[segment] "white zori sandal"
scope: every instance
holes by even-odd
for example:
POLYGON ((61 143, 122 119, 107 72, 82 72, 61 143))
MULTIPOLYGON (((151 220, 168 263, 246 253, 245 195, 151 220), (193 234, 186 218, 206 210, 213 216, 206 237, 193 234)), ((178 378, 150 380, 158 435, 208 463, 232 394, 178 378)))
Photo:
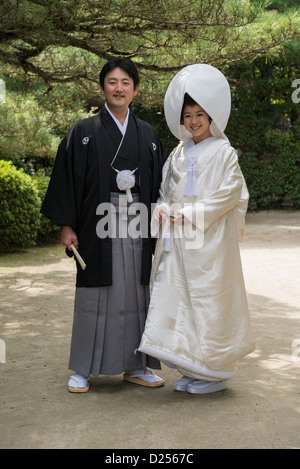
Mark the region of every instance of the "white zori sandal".
POLYGON ((69 392, 76 393, 84 393, 89 391, 90 383, 89 379, 81 375, 77 374, 74 375, 70 377, 68 384, 68 388, 69 392))
POLYGON ((227 386, 225 381, 204 381, 196 380, 191 383, 187 385, 187 392, 193 394, 205 394, 212 393, 225 390, 227 386))
POLYGON ((163 379, 156 375, 150 370, 146 370, 146 373, 143 372, 143 370, 140 370, 136 372, 128 372, 123 374, 123 379, 128 382, 129 382, 143 386, 150 387, 157 387, 162 386, 166 383, 163 379))

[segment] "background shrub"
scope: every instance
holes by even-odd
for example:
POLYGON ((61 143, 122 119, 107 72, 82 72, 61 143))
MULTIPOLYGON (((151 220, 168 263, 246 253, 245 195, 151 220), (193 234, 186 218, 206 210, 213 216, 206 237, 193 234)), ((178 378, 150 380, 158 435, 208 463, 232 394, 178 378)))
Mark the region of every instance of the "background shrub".
POLYGON ((250 196, 249 205, 249 210, 281 209, 285 208, 300 209, 300 103, 294 103, 291 97, 294 90, 292 86, 293 81, 300 77, 300 42, 296 42, 287 55, 274 58, 271 64, 263 57, 250 62, 241 62, 231 66, 225 71, 230 82, 232 93, 232 111, 226 131, 233 147, 239 150, 239 160, 248 188, 250 196))
MULTIPOLYGON (((47 218, 44 215, 40 214, 40 222, 39 229, 37 235, 37 244, 58 240, 59 240, 61 228, 54 224, 47 218)), ((50 176, 46 175, 44 170, 39 170, 33 177, 37 184, 38 193, 40 198, 41 202, 43 201, 47 190, 50 179, 50 176)))
POLYGON ((34 246, 40 224, 40 217, 39 213, 40 209, 41 201, 38 194, 37 183, 21 169, 18 170, 10 161, 0 160, 0 240, 1 238, 0 250, 6 250, 9 248, 34 246))

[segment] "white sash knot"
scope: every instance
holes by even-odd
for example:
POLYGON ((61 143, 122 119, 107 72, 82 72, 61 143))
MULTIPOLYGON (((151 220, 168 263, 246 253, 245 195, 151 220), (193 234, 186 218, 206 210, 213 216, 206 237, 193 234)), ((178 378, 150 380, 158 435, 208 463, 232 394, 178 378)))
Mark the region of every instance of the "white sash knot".
POLYGON ((184 196, 197 196, 198 194, 197 181, 198 171, 197 162, 197 158, 195 157, 191 157, 189 158, 188 158, 187 179, 186 185, 184 191, 184 196))

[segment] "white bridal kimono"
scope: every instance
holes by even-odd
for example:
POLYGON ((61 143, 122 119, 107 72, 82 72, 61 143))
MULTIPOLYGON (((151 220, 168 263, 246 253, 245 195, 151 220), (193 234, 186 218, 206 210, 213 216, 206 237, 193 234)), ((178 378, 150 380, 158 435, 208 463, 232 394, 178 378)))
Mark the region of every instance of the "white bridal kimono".
MULTIPOLYGON (((235 374, 237 360, 254 350, 254 344, 252 336, 238 243, 243 238, 244 218, 247 207, 248 193, 240 170, 236 153, 226 140, 221 138, 213 138, 205 141, 193 151, 197 156, 198 173, 197 184, 199 193, 197 197, 183 195, 188 172, 180 172, 177 164, 186 147, 181 143, 172 153, 164 166, 160 200, 157 209, 162 205, 173 208, 175 217, 179 212, 185 216, 185 225, 169 224, 167 216, 162 223, 161 235, 158 239, 151 275, 151 298, 146 325, 139 350, 157 358, 167 365, 178 369, 182 374, 200 379, 228 379, 235 374), (167 244, 169 232, 171 239, 167 244), (196 230, 193 221, 197 223, 196 230)), ((158 223, 153 217, 152 224, 153 234, 158 235, 158 223)))
POLYGON ((156 358, 187 376, 205 380, 221 380, 231 378, 236 372, 237 360, 253 351, 255 347, 250 322, 238 242, 242 240, 248 200, 248 191, 238 163, 237 154, 222 132, 215 132, 215 136, 195 145, 187 138, 176 147, 164 165, 159 201, 152 218, 152 234, 158 237, 150 283, 151 299, 145 328, 139 350, 156 358), (168 216, 164 216, 162 222, 155 220, 155 212, 162 206, 168 211, 184 215, 184 224, 170 223, 168 216), (194 185, 197 195, 185 195, 188 178, 190 185, 194 185), (191 170, 196 167, 196 174, 191 170))

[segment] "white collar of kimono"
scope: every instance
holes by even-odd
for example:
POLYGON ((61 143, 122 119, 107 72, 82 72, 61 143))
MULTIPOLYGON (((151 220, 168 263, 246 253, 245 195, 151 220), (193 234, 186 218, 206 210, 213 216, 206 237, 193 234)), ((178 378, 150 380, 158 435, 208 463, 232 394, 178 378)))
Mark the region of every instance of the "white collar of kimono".
POLYGON ((164 110, 167 124, 174 136, 185 143, 192 138, 192 134, 185 129, 184 125, 180 125, 180 117, 185 93, 189 94, 193 100, 197 102, 209 115, 212 119, 210 130, 213 136, 222 137, 228 139, 224 133, 229 117, 231 109, 231 97, 230 88, 227 79, 219 70, 212 66, 205 64, 194 64, 183 68, 171 81, 166 92, 164 102, 164 110))
POLYGON ((193 140, 189 140, 183 147, 177 160, 176 165, 179 172, 186 172, 187 176, 186 185, 184 191, 184 196, 198 196, 198 181, 196 180, 206 166, 209 159, 215 150, 215 142, 218 145, 223 144, 228 141, 223 138, 219 138, 212 136, 196 144, 194 144, 193 140))
POLYGON ((203 146, 207 143, 214 140, 215 137, 210 137, 200 142, 196 144, 195 144, 193 140, 188 141, 184 148, 184 151, 186 155, 189 155, 192 150, 198 149, 202 146, 203 146))
POLYGON ((106 102, 105 101, 105 105, 106 109, 109 113, 117 125, 123 136, 124 136, 126 131, 128 122, 129 114, 129 107, 128 109, 125 120, 123 126, 119 121, 112 113, 109 109, 106 102))
POLYGON ((123 126, 116 118, 111 112, 105 101, 105 106, 107 110, 114 120, 120 130, 122 134, 122 138, 112 161, 110 167, 117 173, 116 182, 119 189, 126 192, 127 199, 130 204, 133 200, 131 192, 131 188, 133 188, 135 184, 135 178, 134 174, 138 167, 132 170, 124 170, 120 171, 116 168, 113 165, 116 159, 123 142, 127 127, 129 115, 129 107, 125 119, 123 126))
POLYGON ((192 161, 192 158, 195 162, 196 161, 198 154, 198 151, 203 149, 201 148, 207 148, 207 143, 214 141, 217 137, 210 137, 196 144, 194 142, 192 139, 185 144, 182 148, 182 150, 179 154, 176 160, 176 165, 179 171, 182 172, 186 172, 187 170, 188 164, 188 160, 192 161), (194 150, 197 151, 197 153, 194 152, 194 150))

